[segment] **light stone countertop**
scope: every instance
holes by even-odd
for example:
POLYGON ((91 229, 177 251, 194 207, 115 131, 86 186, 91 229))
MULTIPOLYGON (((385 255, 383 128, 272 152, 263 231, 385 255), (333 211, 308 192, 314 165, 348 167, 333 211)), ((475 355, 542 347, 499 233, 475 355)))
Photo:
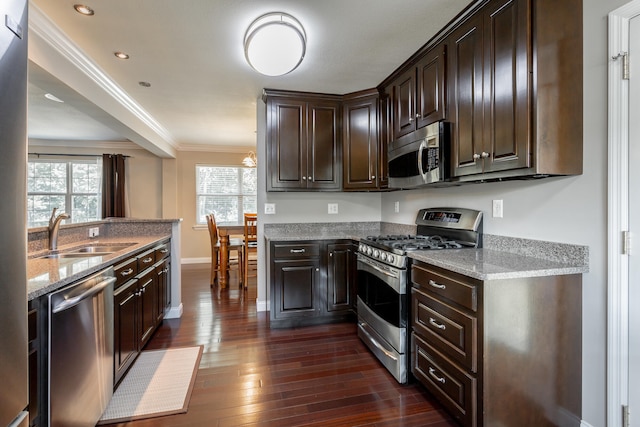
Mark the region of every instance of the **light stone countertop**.
POLYGON ((563 263, 541 258, 494 250, 483 248, 485 249, 458 249, 417 251, 408 253, 410 258, 481 280, 508 279, 588 273, 588 266, 580 263, 563 263))
POLYGON ((132 245, 111 254, 77 258, 38 258, 39 256, 46 255, 49 251, 29 253, 27 263, 27 292, 29 301, 61 288, 75 281, 86 277, 111 265, 115 265, 129 257, 133 253, 152 248, 162 241, 171 238, 170 234, 150 236, 134 235, 126 237, 113 237, 93 239, 60 246, 56 252, 60 252, 71 249, 88 245, 130 244, 132 245))
MULTIPOLYGON (((589 269, 589 252, 586 246, 494 235, 483 234, 483 249, 462 249, 430 250, 409 252, 408 256, 413 259, 481 280, 506 279, 588 273, 589 269)), ((415 233, 415 226, 387 223, 364 222, 356 223, 266 224, 264 236, 269 241, 303 241, 351 239, 357 241, 371 235, 388 234, 408 234, 415 233)))

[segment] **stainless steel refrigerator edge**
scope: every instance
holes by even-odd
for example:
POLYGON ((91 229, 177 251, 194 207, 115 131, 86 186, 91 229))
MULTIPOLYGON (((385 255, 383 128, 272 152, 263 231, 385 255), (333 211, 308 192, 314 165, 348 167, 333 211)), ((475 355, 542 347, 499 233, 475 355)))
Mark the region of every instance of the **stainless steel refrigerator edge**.
POLYGON ((28 347, 26 271, 26 185, 27 149, 27 2, 23 0, 1 0, 0 5, 0 181, 3 199, 0 205, 0 240, 2 247, 0 258, 0 371, 0 426, 15 425, 26 425, 28 418, 26 411, 28 404, 28 364, 27 353, 28 347))

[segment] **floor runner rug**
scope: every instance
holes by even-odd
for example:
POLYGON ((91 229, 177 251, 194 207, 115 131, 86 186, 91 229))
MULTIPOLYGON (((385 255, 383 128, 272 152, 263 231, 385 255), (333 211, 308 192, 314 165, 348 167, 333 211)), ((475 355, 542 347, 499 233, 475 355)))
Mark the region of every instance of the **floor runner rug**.
POLYGON ((140 354, 132 367, 120 384, 114 394, 98 425, 129 421, 187 412, 188 405, 203 349, 202 346, 145 351, 140 354))

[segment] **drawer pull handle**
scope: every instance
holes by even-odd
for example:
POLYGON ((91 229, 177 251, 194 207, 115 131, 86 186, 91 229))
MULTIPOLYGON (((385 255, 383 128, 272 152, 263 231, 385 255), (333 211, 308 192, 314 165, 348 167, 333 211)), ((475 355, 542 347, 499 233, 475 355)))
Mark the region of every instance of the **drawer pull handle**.
POLYGON ((169 252, 169 250, 167 249, 162 249, 161 248, 160 253, 164 254, 169 252))
POLYGON ((143 259, 142 262, 145 263, 149 263, 153 261, 153 258, 151 257, 150 257, 143 259))
POLYGON ((445 379, 444 377, 438 377, 435 372, 437 371, 434 368, 430 367, 429 368, 429 374, 432 378, 441 383, 444 384, 446 380, 445 379))
POLYGON ((130 268, 121 272, 120 271, 121 276, 125 277, 132 274, 135 271, 131 268, 130 268))
POLYGON ((433 287, 439 289, 443 290, 446 289, 446 285, 442 284, 438 284, 438 283, 432 280, 429 280, 428 284, 433 287))
POLYGON ((446 325, 437 321, 433 318, 429 318, 429 323, 435 327, 439 329, 444 330, 446 329, 446 325))
POLYGON ((290 249, 290 253, 305 253, 305 249, 303 248, 301 249, 290 249))

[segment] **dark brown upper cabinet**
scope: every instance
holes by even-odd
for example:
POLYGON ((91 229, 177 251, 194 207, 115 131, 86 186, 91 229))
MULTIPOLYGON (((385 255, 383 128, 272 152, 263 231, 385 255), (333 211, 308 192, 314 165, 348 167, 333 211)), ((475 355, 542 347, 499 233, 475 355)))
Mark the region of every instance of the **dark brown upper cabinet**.
POLYGON ((449 52, 450 88, 452 119, 456 124, 453 134, 453 177, 487 172, 509 170, 529 167, 532 161, 529 128, 531 117, 529 113, 530 89, 530 66, 531 50, 527 39, 530 28, 527 0, 501 0, 491 2, 479 13, 472 17, 458 28, 448 39, 449 52))
POLYGON ((414 130, 431 121, 443 119, 451 123, 451 184, 495 180, 581 174, 583 157, 582 1, 578 0, 557 1, 549 0, 479 0, 473 2, 392 74, 380 84, 379 89, 390 97, 389 112, 391 131, 386 134, 390 140, 409 140, 414 130), (446 77, 439 79, 441 69, 446 77), (446 102, 437 97, 443 95, 446 102))
POLYGON ((379 128, 379 92, 375 89, 345 95, 343 106, 343 190, 375 190, 386 184, 384 173, 385 169, 381 168, 382 162, 386 162, 386 147, 382 147, 379 128))
POLYGON ((459 26, 446 38, 448 57, 448 95, 451 114, 449 120, 454 123, 452 135, 452 176, 461 180, 504 179, 525 176, 573 175, 582 173, 582 6, 579 0, 563 2, 561 8, 553 1, 507 0, 491 0, 459 26))
POLYGON ((265 90, 265 98, 267 109, 267 144, 268 172, 267 187, 268 191, 309 190, 341 190, 342 176, 341 114, 341 100, 339 96, 306 93, 306 94, 282 91, 265 90))
POLYGON ((438 45, 424 54, 417 62, 394 80, 388 93, 392 96, 393 111, 392 124, 394 140, 411 133, 418 129, 434 122, 445 118, 445 66, 446 62, 445 45, 438 45))

